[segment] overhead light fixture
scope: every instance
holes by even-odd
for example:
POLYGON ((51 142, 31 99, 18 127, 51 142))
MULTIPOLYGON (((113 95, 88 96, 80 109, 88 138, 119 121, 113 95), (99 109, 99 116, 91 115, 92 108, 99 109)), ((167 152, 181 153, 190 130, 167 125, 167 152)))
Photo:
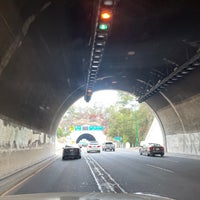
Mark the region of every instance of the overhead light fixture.
POLYGON ((95 64, 97 64, 101 61, 97 60, 93 60, 94 65, 95 64))
POLYGON ((130 51, 129 50, 128 55, 131 56, 135 55, 135 51, 130 51))
POLYGON ((104 0, 103 4, 107 6, 112 6, 113 4, 113 0, 104 0))
POLYGON ((200 62, 196 62, 192 65, 197 66, 199 66, 200 64, 200 62))
POLYGON ((180 74, 177 74, 176 77, 179 78, 184 77, 180 74))
POLYGON ((99 55, 94 55, 94 58, 101 58, 101 56, 99 55))
POLYGON ((97 37, 102 39, 103 37, 104 39, 106 35, 104 34, 99 33, 97 36, 97 37))
POLYGON ((178 78, 174 77, 171 79, 174 81, 178 80, 178 78))
POLYGON ((92 65, 92 68, 98 68, 98 65, 92 65))
POLYGON ((96 43, 97 46, 101 46, 105 45, 105 42, 103 41, 100 42, 100 41, 96 43))
POLYGON ((184 74, 188 74, 190 72, 186 71, 183 71, 180 73, 184 74))
POLYGON ((195 69, 195 67, 193 67, 189 66, 188 68, 187 66, 187 70, 191 71, 195 69))
POLYGON ((95 52, 100 53, 104 50, 101 48, 97 48, 96 47, 95 52))

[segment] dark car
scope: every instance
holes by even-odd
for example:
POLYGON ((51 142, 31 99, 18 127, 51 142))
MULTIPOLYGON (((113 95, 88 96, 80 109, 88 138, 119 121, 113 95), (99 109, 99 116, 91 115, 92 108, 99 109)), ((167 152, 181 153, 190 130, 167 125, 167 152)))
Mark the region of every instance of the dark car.
POLYGON ((162 145, 155 143, 148 143, 146 144, 145 144, 139 148, 139 151, 140 155, 145 155, 149 156, 160 155, 161 157, 164 156, 164 147, 162 145))
POLYGON ((113 142, 106 142, 102 144, 102 151, 107 151, 107 150, 111 151, 115 151, 115 144, 114 146, 113 142))
POLYGON ((78 147, 68 146, 66 145, 63 149, 62 158, 63 160, 68 159, 80 159, 81 157, 81 149, 78 147))

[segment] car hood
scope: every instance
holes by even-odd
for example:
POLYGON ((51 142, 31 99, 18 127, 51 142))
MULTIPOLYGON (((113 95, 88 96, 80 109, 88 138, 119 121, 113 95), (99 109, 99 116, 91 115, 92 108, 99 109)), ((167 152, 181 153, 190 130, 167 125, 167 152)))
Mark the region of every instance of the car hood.
POLYGON ((13 195, 9 195, 4 197, 0 197, 0 200, 46 200, 122 200, 120 199, 127 200, 172 200, 174 199, 159 196, 150 194, 144 194, 140 193, 134 194, 124 194, 120 193, 116 194, 110 193, 97 193, 93 192, 95 193, 45 193, 33 194, 13 195))

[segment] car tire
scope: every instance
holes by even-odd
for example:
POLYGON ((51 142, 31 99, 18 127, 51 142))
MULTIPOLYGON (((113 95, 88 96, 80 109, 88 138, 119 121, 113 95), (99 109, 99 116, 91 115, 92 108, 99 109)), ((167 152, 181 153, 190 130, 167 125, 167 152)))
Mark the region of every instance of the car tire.
POLYGON ((63 158, 62 156, 62 160, 65 160, 64 156, 63 158))
POLYGON ((165 154, 161 154, 161 157, 165 156, 163 155, 165 154))

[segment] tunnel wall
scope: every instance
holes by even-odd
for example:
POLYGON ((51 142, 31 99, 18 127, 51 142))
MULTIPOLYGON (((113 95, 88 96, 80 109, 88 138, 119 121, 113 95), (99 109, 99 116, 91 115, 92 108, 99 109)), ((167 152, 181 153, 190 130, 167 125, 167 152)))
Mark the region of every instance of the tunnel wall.
POLYGON ((168 152, 177 153, 189 154, 200 155, 200 114, 199 116, 200 110, 200 95, 195 95, 195 96, 188 98, 183 101, 179 102, 169 102, 168 106, 166 102, 166 98, 163 99, 163 103, 165 106, 157 110, 156 114, 157 114, 161 122, 166 138, 166 143, 168 152))
POLYGON ((22 126, 12 123, 7 120, 0 120, 0 179, 6 176, 24 168, 32 165, 54 154, 55 150, 55 141, 54 136, 50 136, 44 133, 32 130, 22 126))
POLYGON ((173 108, 168 108, 164 109, 160 115, 163 120, 163 123, 165 127, 168 150, 168 151, 172 152, 190 154, 200 155, 200 114, 199 116, 200 110, 200 95, 196 95, 179 104, 178 103, 175 107, 177 113, 170 111, 173 108))

